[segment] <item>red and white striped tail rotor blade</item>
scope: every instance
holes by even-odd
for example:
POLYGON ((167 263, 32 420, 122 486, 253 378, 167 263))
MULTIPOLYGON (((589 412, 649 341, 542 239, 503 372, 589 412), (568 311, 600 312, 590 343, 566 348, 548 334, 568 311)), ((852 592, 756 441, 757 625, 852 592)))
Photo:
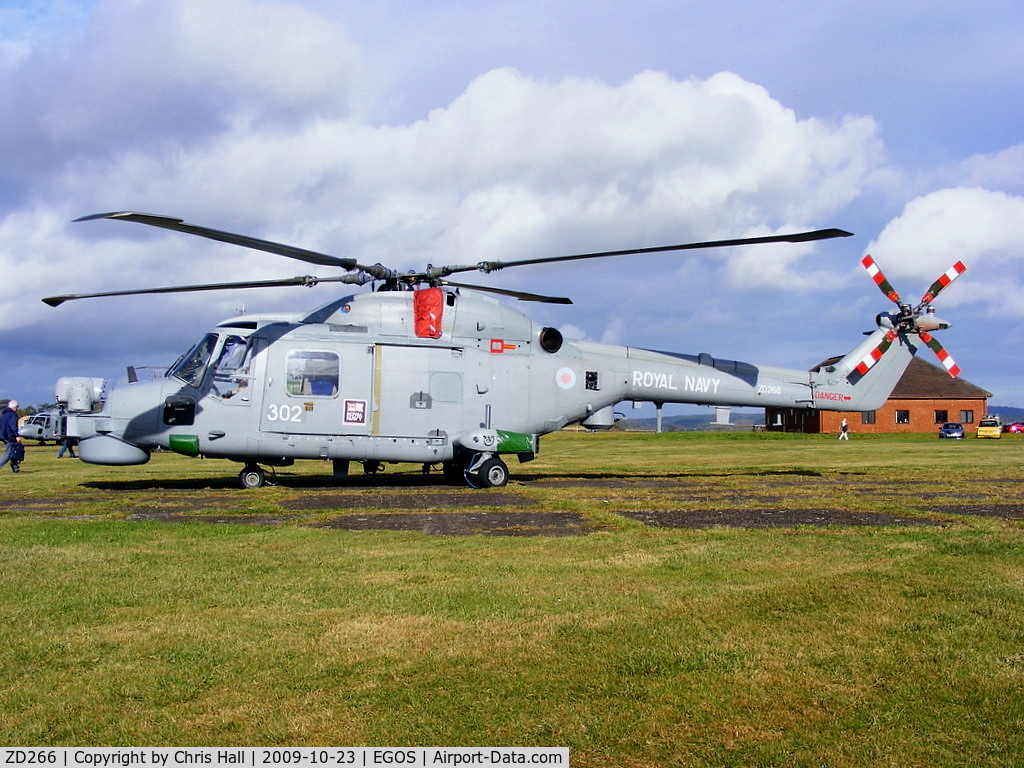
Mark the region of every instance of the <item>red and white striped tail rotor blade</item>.
POLYGON ((898 305, 902 304, 898 294, 882 272, 875 261, 870 255, 866 255, 861 262, 871 278, 883 293, 892 301, 898 305))
POLYGON ((954 378, 958 377, 960 373, 960 369, 953 359, 940 343, 927 332, 922 332, 918 335, 924 343, 931 348, 949 374, 954 378))
POLYGON ((878 345, 867 354, 858 364, 855 369, 859 374, 863 375, 867 373, 890 347, 897 337, 895 330, 889 330, 878 345))
POLYGON ((935 281, 924 295, 921 301, 921 305, 926 305, 931 303, 940 292, 962 274, 966 271, 966 267, 962 261, 957 261, 955 264, 935 281))

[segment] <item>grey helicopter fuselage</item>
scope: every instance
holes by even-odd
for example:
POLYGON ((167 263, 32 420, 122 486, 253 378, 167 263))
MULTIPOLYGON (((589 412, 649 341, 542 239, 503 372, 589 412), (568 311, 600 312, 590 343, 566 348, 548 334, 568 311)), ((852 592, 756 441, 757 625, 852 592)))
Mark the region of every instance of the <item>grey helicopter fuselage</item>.
POLYGON ((502 486, 509 480, 502 453, 527 461, 536 455, 539 437, 575 422, 596 430, 614 425, 614 406, 622 401, 858 411, 875 410, 884 403, 921 344, 931 348, 954 378, 960 369, 931 333, 950 326, 934 315, 932 301, 967 268, 958 261, 933 283, 916 306, 904 303, 870 255, 861 260, 871 279, 898 310, 876 316, 876 329, 848 354, 804 371, 717 359, 708 354, 689 355, 565 340, 557 329, 540 326, 481 292, 547 303, 570 304, 569 298, 451 282, 449 276, 544 264, 775 243, 808 243, 852 235, 834 228, 802 232, 572 254, 433 266, 401 273, 389 267, 194 224, 166 215, 124 211, 84 216, 79 221, 118 219, 341 270, 344 274, 159 287, 57 295, 41 299, 52 308, 76 300, 119 296, 315 285, 326 282, 376 286, 376 291, 347 296, 306 314, 240 317, 220 324, 177 361, 160 381, 131 383, 106 395, 104 380, 68 377, 57 382, 56 399, 69 414, 68 435, 81 438, 80 458, 95 464, 144 464, 155 449, 242 461, 241 485, 253 488, 266 482, 262 465, 283 466, 300 459, 332 460, 334 475, 345 475, 353 459, 372 474, 384 462, 442 463, 446 474, 477 487, 502 486))
MULTIPOLYGON (((801 371, 716 359, 707 354, 687 355, 564 339, 558 330, 541 326, 489 296, 448 286, 411 291, 361 293, 345 297, 309 313, 285 316, 242 316, 223 322, 207 334, 159 380, 132 383, 109 392, 101 412, 73 408, 69 431, 81 438, 80 457, 91 464, 143 464, 155 448, 188 455, 239 460, 250 467, 287 465, 298 459, 332 460, 338 475, 347 471, 347 462, 408 462, 457 465, 461 470, 506 453, 527 461, 538 451, 538 437, 576 422, 597 429, 613 426, 615 405, 623 401, 870 411, 883 403, 917 348, 906 334, 885 361, 861 377, 852 369, 888 330, 884 326, 829 369, 801 371)), ((492 482, 482 481, 482 486, 504 483, 501 471, 492 482)))

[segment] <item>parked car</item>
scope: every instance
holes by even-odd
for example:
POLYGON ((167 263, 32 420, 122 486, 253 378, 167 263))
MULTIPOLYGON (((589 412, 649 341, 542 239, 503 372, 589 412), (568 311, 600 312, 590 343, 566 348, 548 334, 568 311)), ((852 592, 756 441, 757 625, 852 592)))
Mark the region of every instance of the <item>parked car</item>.
POLYGON ((978 422, 976 433, 976 438, 992 438, 997 439, 1001 438, 1002 431, 1002 427, 1000 423, 997 419, 985 418, 978 422))
POLYGON ((1004 427, 1004 432, 1009 433, 1024 433, 1024 422, 1015 422, 1004 427))
POLYGON ((964 436, 964 429, 961 423, 948 422, 943 424, 939 427, 938 436, 941 440, 943 438, 950 439, 962 439, 964 436))

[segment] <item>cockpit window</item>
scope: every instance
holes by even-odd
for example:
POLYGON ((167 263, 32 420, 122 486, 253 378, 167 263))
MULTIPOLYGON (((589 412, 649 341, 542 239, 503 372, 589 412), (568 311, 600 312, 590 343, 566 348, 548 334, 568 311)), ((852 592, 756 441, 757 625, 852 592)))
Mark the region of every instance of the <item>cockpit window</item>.
POLYGON ((240 336, 232 335, 226 337, 215 367, 216 375, 221 376, 227 376, 248 373, 248 351, 247 340, 240 336))
POLYGON ((248 401, 248 388, 251 382, 251 368, 253 349, 246 338, 235 335, 225 336, 224 342, 213 369, 213 381, 212 386, 215 393, 225 400, 239 396, 241 401, 248 401))
POLYGON ((216 346, 217 334, 207 334, 184 356, 168 371, 168 375, 177 378, 192 387, 199 387, 216 346))

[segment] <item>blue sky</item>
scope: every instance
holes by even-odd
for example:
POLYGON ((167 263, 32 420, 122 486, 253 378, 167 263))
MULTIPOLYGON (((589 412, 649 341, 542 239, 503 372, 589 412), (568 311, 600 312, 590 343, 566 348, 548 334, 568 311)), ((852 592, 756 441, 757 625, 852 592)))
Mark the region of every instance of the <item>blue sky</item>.
POLYGON ((0 3, 0 396, 46 403, 59 375, 121 376, 126 365, 167 365, 215 322, 244 306, 248 312, 296 310, 329 302, 337 286, 74 302, 53 310, 38 300, 45 295, 174 284, 293 276, 307 265, 128 224, 70 221, 88 213, 127 209, 181 216, 188 221, 403 268, 603 250, 837 226, 856 234, 841 241, 528 268, 479 278, 495 285, 573 296, 572 308, 518 304, 529 315, 576 337, 804 368, 853 347, 887 303, 858 265, 869 251, 907 300, 914 300, 958 258, 969 270, 936 303, 954 327, 940 337, 970 381, 994 393, 993 404, 1024 406, 1024 75, 1024 11, 1018 2, 682 2, 388 2, 205 0, 102 0, 98 2, 0 3))

